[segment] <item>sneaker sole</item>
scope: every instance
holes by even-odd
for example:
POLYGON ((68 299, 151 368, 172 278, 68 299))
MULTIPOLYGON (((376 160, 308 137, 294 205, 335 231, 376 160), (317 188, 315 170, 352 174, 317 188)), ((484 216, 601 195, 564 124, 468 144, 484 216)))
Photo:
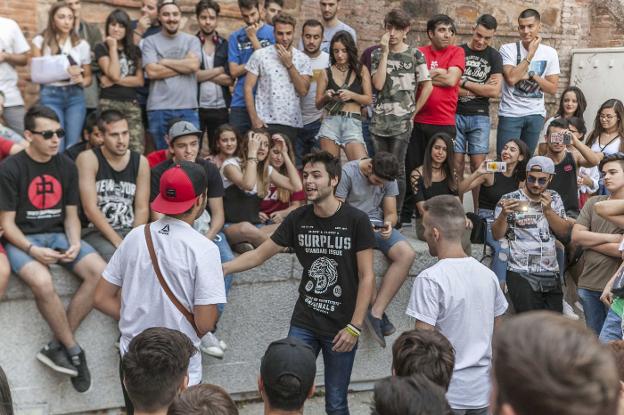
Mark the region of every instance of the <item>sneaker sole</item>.
POLYGON ((223 359, 224 353, 222 352, 219 354, 218 352, 214 352, 210 350, 207 348, 202 348, 200 347, 201 352, 212 357, 220 359, 223 359))
POLYGON ((64 374, 69 376, 74 377, 78 375, 78 371, 65 368, 57 365, 45 355, 41 353, 37 353, 36 357, 40 362, 49 367, 56 372, 64 374))
POLYGON ((382 330, 382 334, 386 337, 393 335, 396 331, 396 327, 393 327, 392 329, 385 331, 382 330))
POLYGON ((383 348, 387 347, 386 346, 385 338, 381 337, 379 337, 374 329, 372 324, 369 319, 370 318, 365 318, 365 324, 370 334, 375 341, 383 348))

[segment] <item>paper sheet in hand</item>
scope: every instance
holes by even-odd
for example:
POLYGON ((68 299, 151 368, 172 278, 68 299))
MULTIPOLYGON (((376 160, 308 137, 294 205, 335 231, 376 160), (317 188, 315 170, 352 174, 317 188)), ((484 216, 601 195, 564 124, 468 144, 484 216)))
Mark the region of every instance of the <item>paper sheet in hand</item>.
POLYGON ((68 72, 69 62, 66 55, 52 55, 54 56, 33 57, 31 63, 31 78, 34 83, 46 84, 70 79, 70 76, 68 72))

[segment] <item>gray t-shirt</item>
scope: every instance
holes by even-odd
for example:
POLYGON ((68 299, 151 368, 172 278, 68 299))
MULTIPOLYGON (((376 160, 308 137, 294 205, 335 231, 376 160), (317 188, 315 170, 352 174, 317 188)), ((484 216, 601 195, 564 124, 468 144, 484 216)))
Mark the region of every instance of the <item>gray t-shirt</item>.
POLYGON ((455 350, 455 364, 447 396, 449 403, 453 409, 476 409, 488 406, 490 383, 489 375, 492 353, 491 345, 495 317, 501 316, 507 309, 508 304, 501 290, 496 276, 490 269, 471 257, 449 258, 441 260, 431 267, 423 271, 415 278, 406 312, 409 316, 437 328, 450 342, 455 350))
MULTIPOLYGON (((342 21, 338 21, 338 24, 334 27, 330 28, 325 26, 324 28, 323 39, 320 47, 321 51, 327 53, 331 55, 330 51, 330 47, 331 41, 334 35, 338 32, 343 30, 349 32, 353 38, 354 41, 357 45, 357 38, 356 31, 351 27, 342 21)), ((302 39, 299 40, 298 48, 301 52, 304 50, 302 39)))
MULTIPOLYGON (((195 109, 198 105, 197 101, 198 95, 196 73, 180 75, 158 80, 151 80, 147 106, 147 110, 190 109, 195 109)), ((162 31, 143 40, 142 49, 142 59, 144 68, 149 64, 157 63, 162 59, 185 59, 189 53, 193 53, 197 58, 201 59, 201 45, 197 37, 186 33, 179 32, 173 37, 165 36, 162 31)))
POLYGON ((343 164, 341 179, 336 190, 336 197, 343 199, 350 205, 366 213, 371 220, 384 221, 384 215, 381 207, 384 197, 396 197, 399 193, 397 181, 388 181, 382 186, 376 186, 370 183, 368 179, 361 171, 359 167, 359 160, 354 160, 343 164))

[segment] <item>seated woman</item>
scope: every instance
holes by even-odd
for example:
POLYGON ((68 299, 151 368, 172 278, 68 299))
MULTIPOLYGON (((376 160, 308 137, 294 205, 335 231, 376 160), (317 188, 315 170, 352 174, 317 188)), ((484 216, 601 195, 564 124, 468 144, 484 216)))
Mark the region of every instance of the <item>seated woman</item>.
POLYGON ((220 169, 225 161, 227 159, 240 157, 240 153, 243 147, 243 140, 241 136, 235 128, 229 124, 222 124, 215 132, 216 139, 210 142, 210 155, 205 158, 210 161, 220 169))
MULTIPOLYGON (((303 205, 305 200, 305 193, 301 190, 294 192, 285 188, 281 188, 270 182, 268 191, 260 205, 260 218, 263 224, 278 224, 282 222, 290 212, 303 205)), ((272 141, 269 156, 269 162, 271 166, 281 174, 287 177, 298 172, 293 162, 294 158, 294 152, 289 138, 281 133, 276 133, 272 135, 272 141)))
MULTIPOLYGON (((424 229, 422 225, 422 216, 424 212, 424 202, 435 196, 442 195, 453 195, 458 196, 457 175, 455 171, 453 162, 454 158, 452 139, 447 133, 440 133, 433 136, 427 146, 425 152, 423 165, 413 170, 410 175, 410 181, 416 200, 416 207, 420 216, 416 221, 416 231, 419 239, 424 240, 424 229)), ((464 234, 463 244, 464 250, 468 256, 471 252, 470 235, 469 231, 464 234)), ((471 222, 466 217, 466 223, 467 229, 471 226, 471 222)))
POLYGON ((224 198, 224 204, 226 223, 224 227, 226 237, 235 250, 240 253, 257 247, 271 235, 278 225, 274 224, 264 225, 260 218, 260 203, 268 193, 270 182, 276 186, 294 192, 302 190, 301 180, 296 169, 289 169, 289 175, 285 176, 272 167, 268 161, 270 135, 266 129, 253 129, 248 132, 238 156, 230 158, 224 161, 221 167, 221 172, 225 191, 224 198))
POLYGON ((500 159, 506 163, 506 172, 488 172, 486 168, 487 160, 483 162, 479 168, 461 182, 458 187, 460 195, 479 187, 478 215, 487 221, 486 244, 493 249, 491 268, 497 276, 500 282, 505 280, 509 251, 507 247, 503 248, 498 240, 493 239, 491 225, 494 219, 494 210, 501 197, 518 189, 520 185, 525 179, 526 164, 529 158, 527 145, 519 139, 512 139, 506 143, 501 152, 500 159))

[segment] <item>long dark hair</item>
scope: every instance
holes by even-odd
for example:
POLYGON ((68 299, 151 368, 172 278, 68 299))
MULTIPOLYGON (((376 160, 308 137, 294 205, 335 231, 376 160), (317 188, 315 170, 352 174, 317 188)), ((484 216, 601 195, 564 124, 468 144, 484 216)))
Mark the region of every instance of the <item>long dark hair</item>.
POLYGON ((210 151, 213 156, 217 156, 220 152, 218 145, 222 133, 227 132, 232 132, 235 136, 237 145, 236 150, 233 156, 236 157, 240 157, 242 153, 243 147, 243 138, 240 134, 236 128, 229 124, 222 124, 216 129, 214 136, 215 138, 209 143, 210 151))
POLYGON ((605 132, 600 121, 600 115, 603 110, 610 108, 614 110, 618 119, 618 134, 620 138, 620 152, 624 152, 624 104, 618 99, 609 99, 602 104, 597 112, 594 123, 594 129, 587 140, 587 146, 591 147, 599 138, 602 133, 605 132))
POLYGON ((577 108, 573 114, 574 117, 582 118, 587 106, 587 102, 584 94, 581 89, 575 86, 568 86, 563 92, 560 99, 558 110, 554 117, 563 117, 565 112, 564 109, 564 98, 567 92, 574 92, 577 102, 577 108))
POLYGON ((14 415, 11 393, 8 381, 5 373, 0 366, 0 415, 14 415))
MULTIPOLYGON (((63 8, 66 8, 70 10, 75 20, 75 14, 68 4, 63 1, 56 2, 58 3, 53 3, 49 10, 47 27, 42 31, 41 36, 43 37, 43 41, 41 49, 42 55, 44 55, 44 48, 48 45, 51 55, 55 55, 60 53, 60 46, 57 39, 58 31, 54 21, 54 17, 59 10, 63 8)), ((70 40, 73 47, 79 44, 81 40, 75 30, 71 30, 69 34, 70 40)))
POLYGON ((445 143, 447 156, 441 167, 445 173, 448 181, 448 187, 454 191, 457 189, 457 177, 454 165, 454 153, 453 140, 451 136, 442 132, 432 136, 426 147, 424 158, 422 178, 423 176, 424 187, 429 188, 432 184, 432 150, 435 143, 438 139, 442 140, 445 143))
POLYGON ((329 52, 331 65, 336 65, 336 60, 333 51, 333 47, 336 42, 342 43, 346 48, 348 56, 348 66, 356 76, 356 80, 361 80, 361 64, 358 58, 358 51, 354 40, 351 34, 344 30, 340 30, 331 39, 329 52))
POLYGON ((529 149, 526 143, 519 139, 516 138, 508 140, 506 144, 510 142, 515 143, 518 147, 519 151, 519 155, 523 156, 523 159, 518 161, 514 169, 513 176, 516 183, 522 182, 526 180, 526 166, 530 157, 529 149))
POLYGON ((122 42, 123 49, 127 56, 136 63, 141 57, 140 49, 134 47, 133 36, 133 31, 131 27, 131 21, 127 12, 121 9, 115 9, 107 17, 105 25, 105 30, 106 36, 109 36, 109 25, 115 23, 122 25, 125 29, 125 36, 122 42))

